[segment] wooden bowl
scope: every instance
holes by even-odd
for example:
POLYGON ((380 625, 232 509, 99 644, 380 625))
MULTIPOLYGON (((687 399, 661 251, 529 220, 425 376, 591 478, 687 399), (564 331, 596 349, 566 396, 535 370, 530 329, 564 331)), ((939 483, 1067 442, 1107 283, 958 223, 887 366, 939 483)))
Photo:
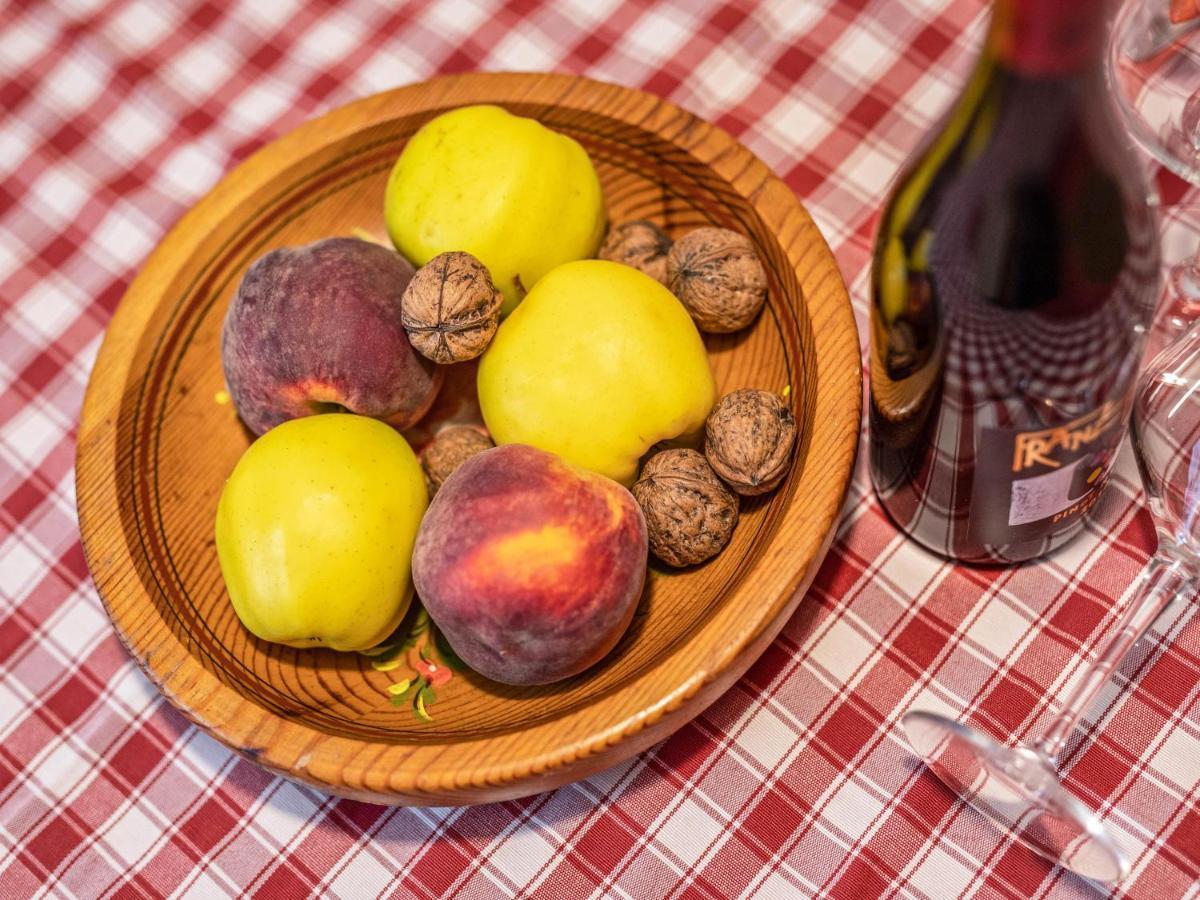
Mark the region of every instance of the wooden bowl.
POLYGON ((667 736, 726 690, 767 646, 798 604, 828 547, 851 474, 860 426, 861 364, 852 310, 835 261, 813 222, 788 188, 730 135, 657 98, 620 87, 562 75, 474 74, 440 79, 366 98, 307 123, 241 164, 173 228, 131 286, 111 323, 87 390, 78 448, 77 488, 82 536, 93 577, 121 639, 155 684, 184 714, 227 745, 272 770, 332 793, 378 803, 463 804, 501 800, 547 790, 611 766, 667 736), (753 238, 769 276, 770 304, 750 330, 707 340, 721 391, 748 386, 788 391, 801 432, 790 477, 775 493, 746 503, 732 544, 706 565, 680 572, 655 567, 632 627, 609 657, 584 674, 556 685, 519 688, 500 685, 452 667, 421 622, 407 622, 419 645, 386 665, 357 654, 294 649, 258 641, 240 626, 228 601, 213 545, 214 512, 224 482, 249 440, 224 392, 217 342, 226 307, 249 263, 270 249, 363 230, 382 236, 382 196, 389 170, 410 134, 432 117, 461 104, 497 103, 575 137, 589 151, 604 184, 611 222, 650 218, 676 236, 705 223, 731 227, 753 238), (392 704, 387 687, 404 679, 419 682, 392 704))

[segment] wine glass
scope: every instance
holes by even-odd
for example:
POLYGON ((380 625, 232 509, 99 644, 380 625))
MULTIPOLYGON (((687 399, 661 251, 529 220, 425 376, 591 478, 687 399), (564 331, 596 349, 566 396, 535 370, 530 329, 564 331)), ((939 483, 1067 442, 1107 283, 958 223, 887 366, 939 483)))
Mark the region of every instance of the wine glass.
MULTIPOLYGON (((1194 0, 1125 0, 1114 21, 1107 60, 1107 70, 1116 105, 1130 133, 1146 152, 1178 176, 1194 184, 1200 184, 1200 5, 1194 0)), ((1200 252, 1193 252, 1170 268, 1168 282, 1180 305, 1171 320, 1176 329, 1183 328, 1200 315, 1200 252)))
POLYGON ((1056 760, 1082 716, 1133 644, 1175 596, 1194 589, 1200 576, 1200 328, 1198 324, 1154 359, 1141 377, 1135 396, 1131 438, 1158 539, 1158 549, 1136 583, 1117 603, 1118 625, 1112 637, 1079 680, 1040 740, 1028 745, 1005 746, 973 728, 928 711, 911 711, 902 720, 910 744, 944 783, 1003 828, 1052 861, 1102 883, 1118 880, 1129 870, 1126 856, 1095 814, 1063 786, 1056 773, 1056 760))

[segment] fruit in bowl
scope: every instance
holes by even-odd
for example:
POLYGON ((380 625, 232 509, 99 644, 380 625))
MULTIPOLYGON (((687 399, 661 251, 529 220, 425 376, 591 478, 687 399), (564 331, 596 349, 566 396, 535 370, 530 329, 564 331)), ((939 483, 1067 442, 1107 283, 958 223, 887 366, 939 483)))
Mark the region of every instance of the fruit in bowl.
POLYGON ((420 599, 457 654, 476 671, 496 681, 514 684, 539 684, 560 680, 585 670, 607 654, 627 628, 642 592, 647 568, 647 532, 642 512, 631 494, 616 482, 564 463, 554 455, 528 446, 512 444, 484 451, 461 464, 438 491, 422 523, 413 554, 413 575, 420 599))
POLYGON ((292 645, 387 653, 410 596, 409 566, 426 611, 463 660, 489 679, 515 684, 543 684, 576 675, 607 655, 628 626, 645 581, 649 550, 672 567, 696 566, 722 551, 738 522, 736 495, 772 489, 786 473, 792 443, 757 441, 785 404, 760 390, 763 416, 727 415, 714 427, 715 382, 698 327, 725 332, 754 321, 765 297, 765 279, 749 239, 722 228, 699 229, 675 242, 645 221, 617 226, 598 259, 575 258, 595 252, 605 219, 595 169, 575 141, 492 106, 462 108, 432 120, 409 141, 387 184, 387 223, 394 242, 420 269, 390 248, 366 240, 338 237, 268 253, 250 267, 226 316, 221 355, 237 411, 253 431, 269 430, 240 460, 222 494, 216 531, 220 561, 237 616, 259 637, 292 645), (395 428, 414 426, 429 410, 447 367, 478 358, 475 382, 479 411, 491 435, 468 424, 435 432, 428 421, 413 433, 433 436, 418 459, 395 428), (673 449, 651 459, 631 494, 642 461, 658 442, 699 442, 707 424, 708 462, 697 450, 673 449), (504 285, 525 286, 533 287, 503 323, 504 285), (383 420, 318 413, 347 408, 383 420))
POLYGON ((639 270, 608 260, 588 260, 563 264, 546 275, 500 328, 480 361, 477 383, 482 415, 496 443, 525 443, 562 456, 566 461, 609 477, 627 486, 636 478, 639 459, 657 442, 699 433, 717 396, 715 384, 703 342, 684 306, 659 282, 639 270))
POLYGON ((410 264, 393 250, 358 238, 330 238, 300 247, 275 249, 254 262, 243 277, 225 318, 221 339, 221 355, 226 383, 241 419, 257 435, 288 419, 342 409, 388 421, 400 429, 416 423, 432 405, 443 378, 442 370, 414 350, 401 322, 401 297, 414 272, 410 264))
POLYGON ((297 647, 326 647, 336 650, 362 650, 376 645, 396 628, 411 601, 410 559, 417 531, 428 502, 423 469, 405 439, 386 423, 341 413, 302 417, 281 424, 256 440, 238 461, 219 498, 215 533, 218 558, 235 612, 248 629, 260 638, 297 647))
POLYGON ((603 237, 606 219, 600 181, 588 154, 573 138, 491 104, 461 107, 431 119, 411 138, 396 163, 387 184, 384 209, 388 232, 397 249, 418 267, 445 251, 465 251, 480 259, 504 295, 503 313, 508 315, 544 274, 561 263, 593 256, 603 237))

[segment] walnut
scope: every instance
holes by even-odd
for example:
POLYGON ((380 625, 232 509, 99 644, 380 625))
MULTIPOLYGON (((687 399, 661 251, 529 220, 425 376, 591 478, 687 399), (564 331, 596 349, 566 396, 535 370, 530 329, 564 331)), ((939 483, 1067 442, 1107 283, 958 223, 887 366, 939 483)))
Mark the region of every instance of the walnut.
POLYGON ((661 283, 666 284, 666 259, 672 245, 671 239, 654 223, 642 219, 618 225, 611 229, 598 253, 599 258, 622 263, 638 269, 661 283))
POLYGON ((648 461, 632 490, 645 515, 650 548, 657 557, 669 565, 681 567, 700 563, 718 554, 729 541, 737 523, 739 502, 736 494, 730 492, 715 474, 702 454, 694 450, 680 448, 659 452, 648 461))
POLYGON ((472 456, 492 448, 494 445, 490 438, 478 429, 470 426, 453 426, 443 430, 421 451, 421 463, 425 473, 430 496, 432 497, 455 469, 472 456))
POLYGON ((724 396, 714 408, 705 425, 705 455, 716 473, 737 493, 748 496, 762 494, 775 488, 782 480, 791 464, 791 452, 796 436, 796 422, 792 412, 779 395, 763 390, 741 389, 724 396))
POLYGON ((691 232, 675 243, 667 257, 667 285, 686 307, 701 330, 712 333, 726 333, 738 331, 753 322, 765 302, 767 286, 766 274, 751 241, 745 236, 724 228, 704 227, 691 232))
POLYGON ((437 255, 416 272, 405 291, 402 300, 402 323, 414 348, 424 356, 441 365, 473 359, 484 351, 498 327, 503 296, 496 288, 486 267, 472 255, 458 250, 437 255))

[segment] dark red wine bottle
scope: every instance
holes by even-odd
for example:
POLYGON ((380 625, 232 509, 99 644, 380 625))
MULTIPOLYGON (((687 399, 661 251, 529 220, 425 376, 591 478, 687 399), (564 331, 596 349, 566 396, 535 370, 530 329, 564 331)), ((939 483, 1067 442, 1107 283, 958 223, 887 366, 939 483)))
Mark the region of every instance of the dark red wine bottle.
POLYGON ((1125 429, 1145 335, 1159 291, 1157 228, 1140 165, 1109 101, 1103 66, 1107 3, 1102 0, 996 0, 984 50, 960 99, 895 182, 880 221, 871 277, 870 470, 879 499, 897 525, 930 550, 968 562, 1001 563, 1030 559, 1060 546, 1082 530, 1106 482, 1125 429))

